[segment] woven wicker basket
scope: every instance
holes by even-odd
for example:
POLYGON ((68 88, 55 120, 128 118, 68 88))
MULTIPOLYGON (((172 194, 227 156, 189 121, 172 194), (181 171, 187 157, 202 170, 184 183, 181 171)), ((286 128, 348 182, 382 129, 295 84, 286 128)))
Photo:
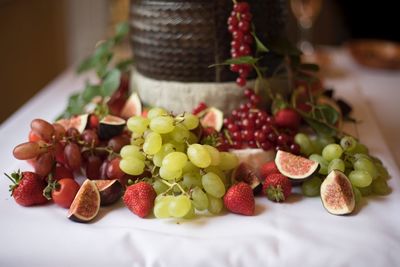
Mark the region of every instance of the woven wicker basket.
MULTIPOLYGON (((222 66, 210 69, 209 65, 222 62, 230 57, 230 35, 228 31, 226 22, 232 8, 232 0, 131 0, 130 15, 131 39, 137 70, 145 76, 156 80, 190 82, 218 82, 231 81, 235 80, 235 75, 229 71, 228 67, 222 66)), ((266 44, 271 40, 280 36, 285 26, 286 1, 280 0, 249 0, 258 37, 266 44)), ((271 55, 270 67, 274 65, 273 55, 271 55)))

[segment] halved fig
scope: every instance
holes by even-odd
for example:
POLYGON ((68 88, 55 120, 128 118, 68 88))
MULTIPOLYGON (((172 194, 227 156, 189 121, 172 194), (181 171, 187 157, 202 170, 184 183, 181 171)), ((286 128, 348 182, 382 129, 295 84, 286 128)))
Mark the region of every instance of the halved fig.
POLYGON ((111 205, 112 204, 118 201, 121 197, 123 193, 123 187, 120 182, 116 179, 112 180, 91 180, 94 182, 98 189, 100 194, 100 202, 101 206, 111 205))
POLYGON ((285 176, 294 180, 301 180, 310 177, 318 168, 319 164, 316 162, 303 157, 292 154, 291 153, 279 150, 276 155, 275 162, 279 171, 285 176))
POLYGON ((217 108, 211 107, 206 110, 200 121, 202 126, 205 128, 207 127, 211 127, 215 129, 215 130, 219 132, 221 129, 223 125, 223 112, 217 108))
POLYGON ((130 97, 127 100, 120 113, 120 116, 125 119, 127 119, 131 117, 136 115, 140 116, 142 113, 142 105, 139 97, 137 93, 132 93, 130 97))
POLYGON ((253 170, 248 164, 243 162, 244 163, 240 163, 238 167, 232 172, 231 177, 232 184, 240 182, 244 182, 249 185, 253 190, 254 194, 255 193, 260 190, 261 190, 261 183, 259 179, 256 175, 253 170))
POLYGON ((82 114, 84 115, 80 115, 74 116, 68 119, 61 119, 55 122, 59 124, 60 124, 67 130, 70 128, 75 128, 81 133, 84 131, 88 123, 88 118, 89 114, 82 114))
POLYGON ((123 131, 126 121, 123 119, 119 117, 111 115, 107 115, 100 121, 99 126, 98 132, 100 139, 104 140, 108 140, 115 136, 120 135, 123 131))
POLYGON ((337 170, 333 170, 326 178, 321 185, 320 192, 321 198, 323 205, 328 212, 335 215, 342 215, 351 213, 355 207, 355 197, 350 180, 341 172, 337 170))
POLYGON ((97 187, 93 181, 87 179, 82 185, 76 195, 72 203, 68 212, 68 218, 74 221, 81 222, 88 222, 95 218, 98 213, 100 206, 100 196, 99 191, 97 187))
POLYGON ((249 165, 257 176, 260 176, 259 169, 260 166, 267 162, 274 160, 275 156, 275 150, 271 150, 265 151, 263 149, 257 148, 248 148, 244 149, 236 149, 228 151, 236 155, 241 163, 243 162, 249 165))

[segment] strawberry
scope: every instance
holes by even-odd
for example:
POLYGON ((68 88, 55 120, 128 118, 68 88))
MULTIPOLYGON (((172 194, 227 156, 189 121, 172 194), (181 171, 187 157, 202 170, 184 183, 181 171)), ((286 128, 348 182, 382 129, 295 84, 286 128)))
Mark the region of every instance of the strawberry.
POLYGON ((127 188, 123 197, 123 200, 126 206, 135 214, 143 218, 147 216, 152 210, 154 205, 154 201, 156 197, 156 193, 152 186, 148 183, 143 181, 132 185, 127 188))
POLYGON ((265 178, 264 179, 271 174, 278 174, 280 173, 274 161, 271 161, 266 163, 261 166, 259 172, 261 177, 265 178))
POLYGON ((278 111, 275 115, 275 122, 277 126, 285 128, 295 129, 299 128, 301 122, 301 118, 300 116, 294 109, 290 108, 283 108, 278 111))
POLYGON ((285 201, 290 194, 291 194, 292 186, 290 180, 285 176, 281 174, 269 174, 271 175, 267 176, 263 185, 263 192, 267 197, 269 199, 276 202, 285 201))
POLYGON ((11 174, 11 176, 4 174, 14 183, 10 187, 11 194, 19 205, 25 206, 29 206, 43 204, 49 201, 44 197, 43 192, 46 186, 46 182, 37 174, 32 172, 22 172, 18 171, 11 174))
POLYGON ((224 204, 226 208, 230 211, 234 213, 251 216, 254 215, 255 209, 255 201, 252 189, 249 185, 243 182, 234 185, 229 188, 224 197, 224 204))

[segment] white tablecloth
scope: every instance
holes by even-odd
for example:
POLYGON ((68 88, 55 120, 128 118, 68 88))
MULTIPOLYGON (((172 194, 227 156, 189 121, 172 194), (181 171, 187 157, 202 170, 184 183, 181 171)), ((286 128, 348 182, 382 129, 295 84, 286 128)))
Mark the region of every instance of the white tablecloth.
MULTIPOLYGON (((177 220, 139 219, 121 204, 108 208, 102 208, 96 220, 88 224, 73 223, 67 219, 65 210, 54 205, 26 208, 17 205, 9 195, 7 178, 0 179, 0 266, 208 266, 348 266, 400 266, 400 215, 399 211, 400 195, 399 171, 386 143, 393 140, 384 140, 375 118, 379 118, 379 125, 385 123, 379 116, 397 118, 392 114, 375 114, 371 112, 398 110, 398 106, 382 106, 369 102, 375 92, 369 92, 365 101, 364 88, 375 84, 376 80, 371 78, 374 72, 367 71, 362 75, 357 73, 342 80, 329 81, 343 97, 351 101, 355 108, 354 116, 363 122, 358 126, 361 140, 368 145, 373 154, 381 158, 393 177, 389 182, 394 191, 388 197, 374 197, 365 199, 360 210, 349 216, 332 216, 325 211, 319 198, 305 198, 297 194, 291 196, 288 202, 279 204, 273 203, 263 198, 257 198, 256 216, 248 217, 225 213, 220 216, 212 217, 203 216, 191 221, 177 220)), ((39 117, 51 120, 64 108, 67 95, 82 86, 84 79, 75 77, 71 71, 67 71, 45 89, 0 127, 1 144, 0 165, 2 171, 9 172, 18 168, 27 169, 27 165, 12 159, 12 147, 26 139, 31 118, 39 117)), ((382 78, 376 90, 382 90, 386 85, 386 79, 382 78)), ((342 54, 337 54, 340 63, 348 59, 342 54)), ((392 102, 399 94, 392 91, 392 102)))

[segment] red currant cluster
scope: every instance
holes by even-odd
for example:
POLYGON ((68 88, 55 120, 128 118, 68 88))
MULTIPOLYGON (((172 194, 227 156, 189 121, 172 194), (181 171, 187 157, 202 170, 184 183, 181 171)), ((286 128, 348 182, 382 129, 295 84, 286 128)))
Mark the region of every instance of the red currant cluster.
POLYGON ((245 103, 240 104, 239 108, 233 110, 230 116, 224 119, 224 127, 228 132, 230 147, 234 149, 255 148, 261 148, 266 151, 272 149, 289 151, 295 154, 299 154, 300 150, 299 146, 294 141, 294 136, 297 131, 284 127, 278 127, 275 121, 275 117, 270 115, 266 112, 257 108, 257 106, 261 100, 260 96, 255 93, 252 89, 246 89, 244 93, 248 101, 245 103))
MULTIPOLYGON (((250 12, 249 4, 245 2, 234 3, 233 9, 227 23, 228 23, 228 29, 232 36, 231 49, 231 57, 234 58, 251 55, 252 51, 251 45, 253 44, 253 37, 251 34, 251 25, 252 15, 250 12)), ((246 85, 246 80, 249 75, 251 71, 251 65, 247 64, 231 64, 230 69, 234 72, 240 74, 236 80, 237 84, 242 87, 246 85)))

